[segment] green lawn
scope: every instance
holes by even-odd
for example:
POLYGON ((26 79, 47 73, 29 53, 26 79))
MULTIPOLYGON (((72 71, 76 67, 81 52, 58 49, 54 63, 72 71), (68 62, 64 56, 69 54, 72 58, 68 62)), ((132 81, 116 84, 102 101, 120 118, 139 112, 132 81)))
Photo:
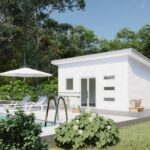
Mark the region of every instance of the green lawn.
MULTIPOLYGON (((115 146, 114 146, 107 148, 101 149, 104 150, 150 150, 150 122, 144 122, 146 123, 141 123, 139 124, 126 127, 120 129, 120 139, 121 139, 120 143, 115 146)), ((58 148, 51 148, 48 150, 61 150, 58 148)), ((91 150, 91 148, 88 149, 88 150, 91 150)), ((95 149, 93 148, 92 148, 93 150, 95 149)), ((86 150, 87 150, 87 149, 86 147, 86 150)))

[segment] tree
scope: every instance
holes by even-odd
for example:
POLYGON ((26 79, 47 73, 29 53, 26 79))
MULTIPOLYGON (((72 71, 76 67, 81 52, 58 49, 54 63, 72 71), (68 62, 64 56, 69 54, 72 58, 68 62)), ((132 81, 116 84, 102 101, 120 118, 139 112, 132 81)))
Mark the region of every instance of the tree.
MULTIPOLYGON (((0 44, 2 45, 0 51, 1 54, 7 53, 7 55, 11 55, 11 57, 14 50, 17 55, 17 56, 12 57, 11 62, 9 59, 9 64, 22 64, 22 59, 25 52, 26 54, 26 58, 28 58, 27 63, 33 67, 33 66, 40 67, 41 61, 40 62, 41 57, 41 53, 39 52, 41 47, 42 46, 46 46, 46 43, 43 45, 41 43, 46 41, 44 39, 48 36, 46 35, 48 34, 44 35, 45 31, 45 27, 44 26, 46 22, 50 22, 51 21, 52 28, 56 30, 52 31, 51 29, 51 32, 55 32, 57 30, 54 28, 61 28, 65 33, 65 28, 64 24, 59 26, 56 22, 51 19, 50 20, 51 14, 55 11, 64 12, 68 10, 72 11, 76 9, 79 10, 84 9, 85 5, 85 1, 83 0, 54 0, 56 1, 48 0, 21 0, 23 1, 16 0, 8 1, 10 0, 6 0, 4 1, 0 1, 0 22, 2 27, 0 33, 0 44), (8 27, 7 32, 9 33, 5 34, 5 31, 6 27, 8 27), (8 29, 12 30, 12 33, 9 32, 8 29), (14 61, 15 59, 15 63, 11 63, 14 61)), ((58 43, 52 42, 55 40, 49 40, 48 38, 49 43, 50 41, 54 47, 57 47, 58 43)), ((16 65, 12 65, 2 69, 10 69, 14 67, 16 65)), ((6 60, 2 60, 1 63, 2 64, 10 58, 10 57, 6 57, 6 60)))
POLYGON ((142 27, 137 34, 139 43, 139 50, 146 56, 150 58, 150 25, 146 25, 142 27))
POLYGON ((127 28, 124 28, 118 32, 116 34, 115 38, 113 40, 109 40, 105 39, 100 40, 100 51, 102 52, 114 50, 126 48, 131 48, 131 47, 137 50, 142 53, 147 57, 150 58, 150 25, 145 25, 137 32, 135 32, 127 28))
POLYGON ((67 41, 65 42, 63 41, 61 42, 66 44, 63 46, 67 48, 65 49, 64 50, 63 57, 70 57, 75 56, 88 54, 95 53, 97 50, 98 52, 99 46, 99 41, 98 37, 94 34, 94 32, 88 29, 83 26, 80 25, 78 26, 73 27, 71 31, 68 34, 68 39, 64 39, 67 41))
POLYGON ((122 42, 126 42, 133 41, 136 39, 136 34, 131 30, 127 28, 123 28, 123 29, 118 32, 117 31, 116 38, 116 39, 122 42))

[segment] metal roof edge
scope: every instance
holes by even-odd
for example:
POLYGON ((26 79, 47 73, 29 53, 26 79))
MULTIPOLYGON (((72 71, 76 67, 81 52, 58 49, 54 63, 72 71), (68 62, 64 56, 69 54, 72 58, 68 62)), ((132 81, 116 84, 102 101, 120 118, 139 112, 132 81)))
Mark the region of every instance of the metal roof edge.
POLYGON ((107 56, 111 57, 111 55, 115 55, 123 53, 127 53, 132 50, 130 49, 132 48, 130 48, 126 49, 119 50, 104 52, 100 53, 87 55, 74 57, 68 58, 63 59, 53 60, 51 63, 55 65, 66 64, 76 62, 91 60, 97 59, 101 57, 101 58, 104 57, 109 57, 107 56))
POLYGON ((67 64, 81 62, 94 60, 101 59, 111 58, 124 56, 125 55, 133 57, 139 60, 139 62, 143 62, 147 67, 147 64, 150 68, 150 59, 146 57, 142 54, 140 53, 136 50, 132 48, 126 48, 128 49, 124 49, 112 51, 100 53, 87 55, 74 57, 70 58, 55 60, 54 59, 51 63, 54 65, 58 65, 57 66, 64 64, 67 64))

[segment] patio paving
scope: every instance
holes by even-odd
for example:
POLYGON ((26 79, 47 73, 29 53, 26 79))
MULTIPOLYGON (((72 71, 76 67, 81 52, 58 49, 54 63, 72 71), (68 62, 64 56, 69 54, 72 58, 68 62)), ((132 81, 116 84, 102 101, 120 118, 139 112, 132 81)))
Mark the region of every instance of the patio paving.
MULTIPOLYGON (((91 111, 99 114, 100 115, 105 116, 103 117, 109 118, 113 120, 117 123, 118 127, 121 127, 130 125, 142 122, 149 121, 150 121, 150 110, 145 110, 142 112, 126 112, 120 111, 104 110, 92 108, 91 111)), ((28 111, 30 112, 25 112, 28 114, 34 112, 35 115, 37 119, 42 120, 46 119, 45 118, 45 115, 46 111, 28 111)), ((65 122, 65 113, 63 109, 62 108, 59 112, 59 123, 65 122)), ((49 121, 54 121, 55 111, 54 109, 49 111, 48 120, 49 121)), ((81 113, 72 113, 70 109, 68 112, 68 116, 69 120, 73 119, 76 116, 80 114, 81 113)), ((6 112, 4 107, 0 107, 0 113, 6 113, 6 112)), ((80 110, 84 111, 85 109, 83 108, 80 110)))
POLYGON ((121 111, 109 110, 105 110, 99 109, 91 108, 92 111, 96 113, 104 114, 117 116, 132 117, 137 118, 150 117, 150 109, 147 109, 142 112, 129 112, 121 111))
POLYGON ((93 108, 95 109, 91 109, 91 111, 105 116, 112 119, 117 123, 118 127, 122 127, 130 125, 144 122, 149 121, 150 121, 150 109, 145 110, 142 112, 126 112, 122 111, 108 110, 97 109, 93 108))

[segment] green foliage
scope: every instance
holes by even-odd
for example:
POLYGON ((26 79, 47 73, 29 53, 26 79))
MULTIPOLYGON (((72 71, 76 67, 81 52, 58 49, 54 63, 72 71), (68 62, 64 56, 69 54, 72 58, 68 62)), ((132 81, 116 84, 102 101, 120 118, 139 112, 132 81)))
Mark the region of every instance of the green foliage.
POLYGON ((137 34, 137 37, 139 42, 138 47, 139 51, 143 53, 146 57, 150 58, 150 24, 146 25, 141 28, 137 34))
POLYGON ((20 110, 16 112, 15 111, 15 115, 12 115, 8 114, 6 119, 1 121, 0 122, 0 149, 7 150, 46 150, 47 148, 47 144, 44 142, 43 144, 39 136, 41 132, 41 128, 40 125, 36 124, 35 123, 35 118, 33 114, 27 115, 22 111, 20 110))
POLYGON ((31 100, 35 101, 39 95, 52 96, 58 95, 57 94, 57 78, 50 78, 50 80, 48 81, 42 82, 40 83, 36 86, 32 86, 27 83, 20 80, 10 80, 8 84, 0 85, 0 99, 5 100, 22 100, 23 97, 27 95, 29 95, 31 96, 31 100))
MULTIPOLYGON (((150 121, 146 122, 141 121, 143 122, 141 123, 132 125, 125 127, 119 129, 119 132, 120 142, 114 146, 103 148, 95 148, 97 147, 91 148, 91 147, 83 149, 81 150, 149 150, 150 146, 150 131, 149 133, 150 127, 150 121)), ((51 149, 59 150, 63 150, 55 146, 55 148, 51 148, 51 149)), ((47 140, 51 141, 51 138, 47 140)), ((49 146, 51 147, 51 145, 49 146)))
POLYGON ((86 112, 84 112, 71 121, 67 123, 65 123, 59 126, 56 130, 56 134, 55 138, 56 144, 60 147, 67 149, 79 149, 85 147, 91 146, 92 147, 96 146, 98 148, 109 146, 117 144, 119 140, 118 133, 118 129, 113 121, 109 119, 106 119, 94 113, 86 112))
POLYGON ((4 100, 10 100, 8 99, 13 100, 20 100, 26 95, 32 95, 32 89, 31 87, 20 80, 13 80, 9 81, 9 84, 3 85, 0 86, 0 90, 1 96, 0 98, 4 100))
POLYGON ((26 56, 26 61, 29 66, 36 69, 43 68, 40 70, 47 71, 48 69, 48 64, 51 60, 60 56, 60 51, 62 50, 60 47, 59 40, 57 40, 61 33, 65 34, 70 28, 67 24, 60 24, 56 21, 51 18, 51 14, 56 11, 60 12, 64 12, 67 10, 73 11, 74 9, 80 10, 84 9, 85 5, 85 0, 63 0, 59 1, 49 0, 20 0, 22 1, 14 0, 11 1, 7 0, 2 0, 0 3, 0 30, 1 28, 0 37, 0 41, 1 45, 0 50, 0 61, 1 59, 0 66, 1 70, 0 71, 4 71, 20 67, 24 65, 22 60, 25 52, 26 56))
POLYGON ((98 37, 94 34, 94 32, 88 29, 83 26, 79 25, 81 26, 78 26, 72 27, 72 29, 70 33, 68 33, 66 38, 63 38, 63 40, 60 39, 60 40, 62 44, 64 49, 62 55, 60 55, 64 58, 76 56, 82 55, 89 54, 93 52, 98 51, 99 47, 99 41, 98 37))
POLYGON ((118 39, 123 42, 132 41, 136 38, 136 34, 131 30, 127 28, 123 28, 123 29, 118 32, 117 31, 116 38, 117 39, 118 39))
POLYGON ((149 24, 144 26, 139 30, 140 31, 135 32, 127 28, 123 28, 123 29, 116 33, 116 35, 115 39, 111 40, 108 40, 104 39, 100 40, 100 51, 108 51, 121 49, 126 48, 130 48, 130 47, 134 48, 147 57, 150 58, 150 26, 149 24))
MULTIPOLYGON (((116 35, 114 39, 110 40, 104 39, 100 39, 90 30, 83 26, 77 26, 73 27, 72 25, 65 23, 60 23, 51 18, 51 14, 56 11, 60 12, 64 12, 68 10, 72 11, 76 9, 79 10, 83 10, 85 7, 85 0, 63 0, 59 1, 49 0, 36 1, 32 0, 24 0, 20 1, 16 0, 8 1, 10 0, 0 0, 0 13, 1 17, 0 22, 0 41, 1 45, 0 50, 0 72, 1 72, 20 67, 24 65, 23 62, 24 52, 26 56, 26 61, 29 66, 33 68, 48 72, 49 68, 50 68, 49 64, 52 60, 61 58, 65 58, 82 55, 102 52, 132 47, 136 49, 142 53, 146 56, 150 58, 150 25, 146 25, 139 30, 140 31, 135 32, 127 28, 120 30, 116 35)), ((56 70, 52 65, 51 68, 51 73, 57 75, 56 70)))
POLYGON ((137 124, 126 127, 120 129, 120 143, 113 147, 106 150, 149 150, 150 148, 150 131, 149 133, 150 127, 150 122, 144 122, 144 124, 142 120, 142 123, 137 124))
POLYGON ((50 81, 44 82, 39 85, 39 87, 38 85, 36 89, 37 93, 37 94, 42 95, 52 96, 56 96, 57 94, 57 87, 58 89, 57 84, 57 78, 52 78, 54 79, 50 79, 50 81))

